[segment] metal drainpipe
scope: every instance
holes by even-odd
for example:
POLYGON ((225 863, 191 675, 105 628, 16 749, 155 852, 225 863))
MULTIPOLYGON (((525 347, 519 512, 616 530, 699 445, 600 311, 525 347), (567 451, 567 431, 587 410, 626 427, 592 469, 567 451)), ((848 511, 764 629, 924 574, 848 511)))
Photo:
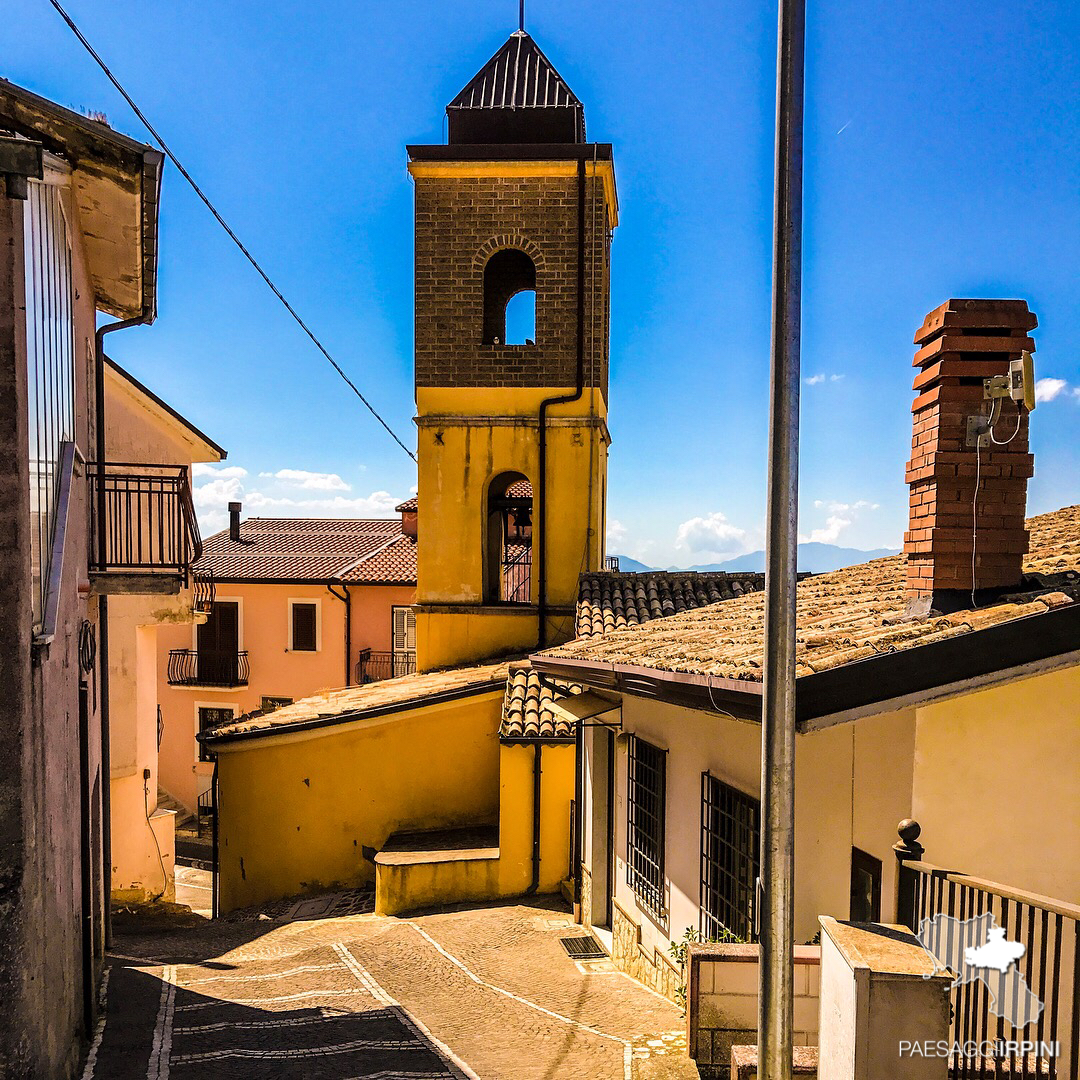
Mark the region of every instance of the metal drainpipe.
POLYGON ((345 659, 345 687, 351 687, 351 671, 350 667, 351 647, 351 598, 348 588, 343 582, 336 581, 327 584, 326 588, 329 593, 344 604, 344 618, 345 622, 344 633, 345 659), (343 596, 336 593, 332 587, 337 584, 341 585, 343 596))
POLYGON ((805 0, 780 0, 778 38, 769 457, 761 775, 762 816, 760 901, 761 949, 759 1004, 758 1064, 760 1080, 791 1080, 793 1030, 795 758, 795 670, 801 301, 802 176, 805 0))
POLYGON ((540 878, 542 775, 542 743, 536 742, 534 746, 533 779, 533 836, 532 879, 526 895, 533 895, 539 890, 540 878))
MULTIPOLYGON (((101 594, 98 601, 99 669, 100 692, 99 697, 102 787, 102 835, 104 942, 106 949, 112 945, 111 908, 111 763, 109 717, 109 700, 108 599, 107 594, 101 594)), ((95 370, 97 483, 96 504, 97 536, 97 558, 99 566, 104 568, 107 552, 105 521, 106 507, 105 482, 106 447, 104 353, 104 338, 106 334, 138 325, 149 325, 153 318, 145 311, 140 316, 107 324, 98 328, 95 335, 95 370)))
POLYGON ((578 231, 577 264, 576 388, 573 394, 550 397, 541 402, 539 410, 539 436, 538 501, 536 539, 536 563, 538 579, 538 649, 546 645, 547 594, 546 563, 547 412, 550 406, 574 402, 582 398, 584 387, 585 270, 585 157, 578 159, 577 177, 578 181, 577 216, 578 231))

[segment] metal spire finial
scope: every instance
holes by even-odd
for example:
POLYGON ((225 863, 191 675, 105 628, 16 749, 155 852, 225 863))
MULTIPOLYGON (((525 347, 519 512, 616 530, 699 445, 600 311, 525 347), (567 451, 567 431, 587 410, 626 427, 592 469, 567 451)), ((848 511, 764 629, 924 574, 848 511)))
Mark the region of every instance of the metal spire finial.
POLYGON ((524 33, 525 25, 525 0, 519 0, 519 31, 524 33))

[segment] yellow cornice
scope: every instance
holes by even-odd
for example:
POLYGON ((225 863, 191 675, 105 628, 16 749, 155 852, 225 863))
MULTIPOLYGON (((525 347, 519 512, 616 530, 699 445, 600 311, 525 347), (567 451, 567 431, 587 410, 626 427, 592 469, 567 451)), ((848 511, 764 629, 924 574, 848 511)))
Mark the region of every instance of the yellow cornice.
MULTIPOLYGON (((577 175, 577 161, 412 161, 408 163, 408 171, 415 178, 470 178, 493 177, 505 178, 546 176, 557 177, 572 177, 577 175)), ((606 203, 609 208, 612 228, 618 224, 618 206, 613 163, 609 161, 586 161, 586 176, 600 176, 603 183, 606 203)))

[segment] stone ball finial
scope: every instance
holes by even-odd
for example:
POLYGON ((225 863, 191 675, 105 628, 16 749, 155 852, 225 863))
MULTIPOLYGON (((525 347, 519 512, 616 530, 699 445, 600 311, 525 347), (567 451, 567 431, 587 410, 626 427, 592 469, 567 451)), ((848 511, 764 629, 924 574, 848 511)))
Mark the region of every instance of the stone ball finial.
POLYGON ((921 825, 913 819, 902 819, 899 824, 897 830, 899 836, 905 843, 909 845, 917 841, 921 833, 921 825))

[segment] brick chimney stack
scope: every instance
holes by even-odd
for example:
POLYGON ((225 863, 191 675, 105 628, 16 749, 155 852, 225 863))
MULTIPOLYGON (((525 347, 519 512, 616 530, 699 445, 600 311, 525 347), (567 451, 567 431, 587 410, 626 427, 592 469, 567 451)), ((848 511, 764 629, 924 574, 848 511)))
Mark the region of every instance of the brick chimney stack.
POLYGON ((950 611, 971 606, 971 593, 1016 588, 1021 582, 1023 557, 1029 547, 1025 523, 1027 479, 1033 475, 1033 457, 1028 452, 1028 415, 1018 416, 1019 403, 999 398, 999 414, 992 433, 1001 443, 1016 435, 1006 446, 985 441, 978 451, 974 437, 969 436, 968 417, 990 414, 992 402, 984 395, 984 378, 1008 374, 1010 361, 1036 348, 1029 333, 1038 323, 1024 300, 951 299, 928 314, 916 334, 912 456, 905 475, 910 488, 909 530, 905 535, 908 601, 929 610, 950 611), (978 498, 975 502, 977 463, 979 475, 978 498))

